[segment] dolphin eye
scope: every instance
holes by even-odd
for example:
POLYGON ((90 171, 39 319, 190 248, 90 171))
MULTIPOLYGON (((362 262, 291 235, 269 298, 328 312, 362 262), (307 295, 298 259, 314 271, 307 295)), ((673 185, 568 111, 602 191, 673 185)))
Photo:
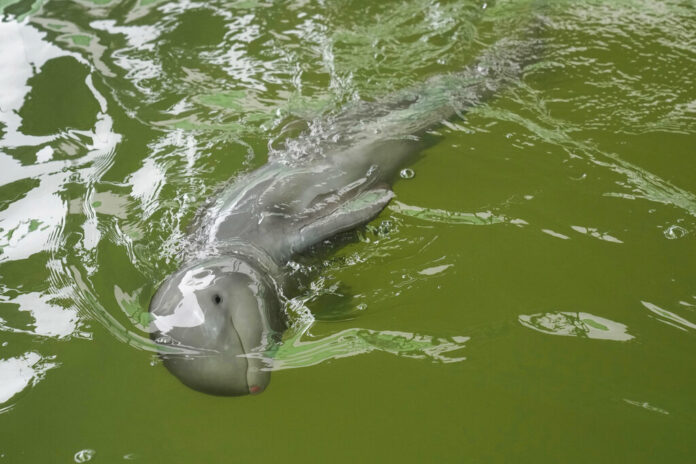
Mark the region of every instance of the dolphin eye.
POLYGON ((222 302, 222 298, 219 294, 215 294, 213 298, 214 303, 216 304, 220 304, 222 302))

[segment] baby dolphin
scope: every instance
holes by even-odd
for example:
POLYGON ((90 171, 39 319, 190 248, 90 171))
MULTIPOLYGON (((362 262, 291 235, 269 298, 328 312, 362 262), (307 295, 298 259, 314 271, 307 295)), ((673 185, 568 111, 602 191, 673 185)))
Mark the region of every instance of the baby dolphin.
POLYGON ((156 293, 151 302, 151 309, 157 329, 163 342, 168 338, 195 351, 192 355, 164 355, 164 363, 183 383, 194 389, 215 395, 239 395, 263 391, 270 380, 270 372, 262 370, 264 366, 262 358, 243 355, 269 348, 274 334, 279 334, 284 328, 278 295, 270 278, 247 258, 225 255, 196 262, 176 272, 166 280, 156 293))
POLYGON ((283 267, 293 256, 339 233, 356 228, 374 219, 394 196, 390 187, 398 174, 433 137, 425 134, 427 130, 479 103, 518 78, 525 64, 534 58, 535 41, 504 40, 494 45, 473 64, 459 73, 432 78, 419 87, 393 95, 380 101, 354 103, 337 116, 315 122, 311 130, 288 142, 284 151, 269 154, 268 164, 237 179, 221 192, 193 224, 189 238, 196 252, 185 259, 183 267, 165 279, 150 302, 151 335, 158 345, 165 365, 181 382, 198 391, 216 395, 241 395, 263 392, 270 381, 269 356, 286 326, 281 300, 286 282, 283 267))

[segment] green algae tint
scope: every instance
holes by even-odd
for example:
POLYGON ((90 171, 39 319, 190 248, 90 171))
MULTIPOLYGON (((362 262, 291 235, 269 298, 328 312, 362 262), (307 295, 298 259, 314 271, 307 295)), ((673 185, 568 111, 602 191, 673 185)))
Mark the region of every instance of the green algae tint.
POLYGON ((678 0, 554 1, 242 2, 95 1, 71 2, 0 0, 0 413, 0 456, 7 462, 301 462, 691 462, 696 451, 696 372, 691 368, 696 350, 696 93, 695 4, 678 0), (273 354, 275 372, 268 390, 255 397, 221 398, 199 394, 183 386, 163 368, 148 333, 150 298, 159 282, 178 267, 188 225, 229 179, 264 164, 269 149, 294 156, 303 152, 295 137, 362 101, 389 102, 389 96, 459 70, 496 43, 519 33, 535 33, 546 46, 521 76, 493 98, 426 134, 428 149, 395 186, 396 199, 368 226, 292 263, 301 285, 285 306, 292 325, 273 354))

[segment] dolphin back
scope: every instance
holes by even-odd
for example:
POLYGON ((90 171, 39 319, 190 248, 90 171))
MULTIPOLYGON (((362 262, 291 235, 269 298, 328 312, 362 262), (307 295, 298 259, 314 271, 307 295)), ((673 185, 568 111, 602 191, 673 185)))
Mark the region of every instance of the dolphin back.
POLYGON ((538 39, 503 39, 486 49, 474 63, 459 72, 431 78, 423 84, 374 102, 355 102, 336 115, 315 121, 307 132, 285 142, 285 150, 271 150, 268 163, 254 171, 240 176, 215 198, 189 235, 191 247, 185 265, 161 285, 150 305, 157 343, 184 346, 195 354, 184 356, 167 356, 165 365, 185 384, 203 392, 221 395, 240 395, 263 392, 271 378, 264 357, 274 350, 274 337, 284 326, 281 301, 284 276, 283 266, 292 256, 341 232, 355 228, 375 218, 394 196, 390 186, 399 170, 423 150, 424 132, 486 100, 496 93, 518 81, 525 67, 536 59, 540 46, 538 39))

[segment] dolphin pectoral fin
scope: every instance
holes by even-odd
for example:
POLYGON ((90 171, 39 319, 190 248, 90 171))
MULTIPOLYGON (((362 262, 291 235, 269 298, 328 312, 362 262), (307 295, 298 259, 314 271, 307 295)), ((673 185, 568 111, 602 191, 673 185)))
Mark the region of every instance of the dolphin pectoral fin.
POLYGON ((342 232, 355 228, 372 220, 383 210, 394 196, 394 192, 387 188, 375 188, 361 193, 334 210, 329 214, 303 226, 300 230, 300 237, 294 248, 293 252, 299 252, 313 245, 342 232))

